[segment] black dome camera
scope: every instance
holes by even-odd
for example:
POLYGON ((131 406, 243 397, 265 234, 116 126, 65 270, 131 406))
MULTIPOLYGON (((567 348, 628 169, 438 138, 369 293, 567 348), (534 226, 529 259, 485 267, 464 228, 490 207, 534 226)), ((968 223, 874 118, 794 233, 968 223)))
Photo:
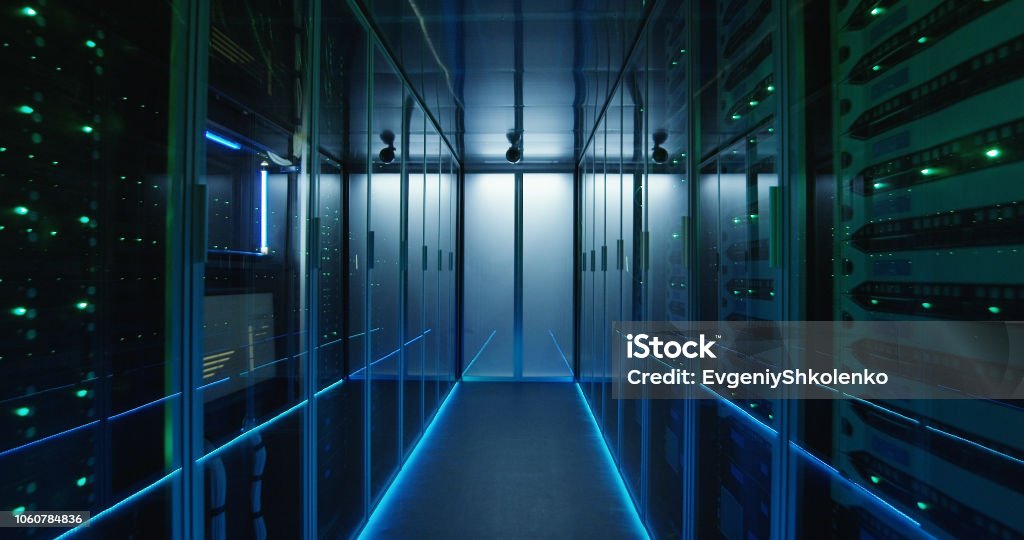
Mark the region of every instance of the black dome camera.
POLYGON ((514 131, 509 131, 506 135, 507 139, 510 143, 510 147, 507 151, 505 156, 507 161, 512 164, 515 164, 521 161, 522 157, 521 138, 521 133, 514 131))
POLYGON ((507 151, 505 155, 508 162, 514 164, 519 162, 522 158, 522 152, 515 146, 511 146, 507 151))
POLYGON ((651 156, 654 162, 658 164, 662 164, 669 160, 668 150, 661 146, 668 138, 667 132, 660 130, 653 134, 654 147, 651 156))
POLYGON ((379 152, 379 157, 380 161, 386 164, 391 163, 396 159, 396 149, 394 146, 395 136, 393 132, 389 130, 385 130, 380 134, 380 138, 387 146, 379 152))

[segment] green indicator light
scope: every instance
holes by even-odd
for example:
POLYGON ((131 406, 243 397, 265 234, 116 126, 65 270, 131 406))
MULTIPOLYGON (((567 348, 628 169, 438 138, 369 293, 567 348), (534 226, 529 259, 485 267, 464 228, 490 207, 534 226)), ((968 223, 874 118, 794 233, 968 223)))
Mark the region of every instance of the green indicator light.
POLYGON ((870 476, 870 481, 874 484, 878 484, 881 482, 881 478, 877 476, 873 475, 870 476))
POLYGON ((873 71, 878 71, 881 69, 881 65, 874 65, 872 68, 873 71))
POLYGON ((22 514, 26 511, 26 507, 24 506, 19 506, 12 509, 12 513, 16 515, 18 515, 22 514))
POLYGON ((873 187, 876 189, 880 189, 885 187, 886 185, 885 183, 881 182, 877 182, 873 184, 873 187))
POLYGON ((873 305, 878 305, 879 303, 880 302, 876 299, 871 299, 870 302, 873 305))
POLYGON ((925 44, 928 40, 928 38, 924 36, 922 36, 916 41, 920 44, 925 44))
POLYGON ((6 147, 0 147, 0 153, 8 151, 6 147))
POLYGON ((990 158, 995 158, 1000 156, 1001 154, 1001 150, 997 148, 991 148, 991 149, 986 150, 985 155, 990 158))
POLYGON ((758 214, 749 214, 749 218, 752 219, 758 219, 758 214))
POLYGON ((885 11, 885 9, 881 7, 875 7, 870 11, 870 15, 875 16, 882 15, 885 11))
POLYGON ((59 233, 56 231, 51 231, 50 234, 51 236, 55 236, 59 233))
POLYGON ((18 112, 22 114, 31 114, 34 112, 34 108, 30 106, 26 105, 22 105, 17 108, 18 112))
POLYGON ((731 118, 734 120, 737 120, 741 118, 741 115, 739 114, 733 114, 731 118))
POLYGON ((754 402, 753 402, 749 404, 749 406, 752 410, 753 409, 758 407, 758 404, 754 402))
POLYGON ((765 89, 769 92, 774 92, 775 88, 775 86, 773 85, 768 85, 765 89))
POLYGON ((733 293, 735 295, 739 295, 740 293, 740 291, 738 290, 734 290, 733 293))
POLYGON ((734 224, 738 224, 741 223, 741 219, 738 217, 736 217, 732 220, 734 224))
POLYGON ((990 313, 995 314, 999 314, 1002 310, 997 306, 990 306, 987 308, 990 313))
POLYGON ((85 125, 81 127, 82 132, 87 133, 92 133, 94 130, 93 126, 85 125))
POLYGON ((81 301, 75 304, 75 305, 78 310, 84 310, 89 306, 88 302, 84 301, 81 301))
POLYGON ((78 221, 83 224, 86 224, 90 222, 90 218, 87 216, 83 216, 79 217, 78 221))
POLYGON ((768 128, 768 132, 770 133, 774 133, 774 128, 768 128))
POLYGON ((27 207, 23 206, 18 206, 14 208, 14 210, 15 214, 20 215, 24 215, 28 214, 29 210, 27 207))
POLYGON ((928 503, 920 501, 916 502, 918 508, 922 510, 927 510, 931 507, 928 503))
POLYGON ((752 107, 756 107, 759 103, 759 101, 755 100, 751 100, 748 104, 752 107))
POLYGON ((674 65, 678 65, 678 61, 672 61, 672 63, 670 64, 674 65))
POLYGON ((20 306, 19 306, 12 309, 10 312, 16 316, 23 316, 28 312, 27 308, 20 306))
POLYGON ((921 174, 925 176, 929 176, 935 174, 937 171, 935 169, 929 168, 925 168, 920 171, 921 174))
POLYGON ((926 309, 930 309, 934 306, 929 302, 922 302, 921 305, 922 308, 926 309))
POLYGON ((84 398, 88 395, 88 391, 85 389, 80 389, 75 392, 76 397, 80 398, 84 398))
POLYGON ((85 41, 85 45, 89 48, 95 48, 97 45, 98 44, 94 41, 90 39, 85 41))
POLYGON ((25 7, 20 10, 21 14, 22 14, 26 16, 33 17, 37 15, 38 13, 36 10, 31 7, 25 7))
POLYGON ((680 49, 680 53, 685 54, 686 52, 686 50, 684 49, 680 49))
POLYGON ((773 297, 775 296, 775 292, 774 291, 770 291, 769 294, 772 298, 773 297))
POLYGON ((753 289, 749 289, 747 290, 748 294, 753 294, 754 292, 754 290, 753 289))
POLYGON ((773 414, 769 414, 768 417, 770 420, 774 419, 774 415, 773 414))
POLYGON ((76 481, 76 486, 81 487, 85 486, 87 482, 87 478, 85 477, 79 477, 76 481))
POLYGON ((20 407, 14 410, 14 414, 19 417, 25 417, 29 415, 31 411, 28 407, 20 407))

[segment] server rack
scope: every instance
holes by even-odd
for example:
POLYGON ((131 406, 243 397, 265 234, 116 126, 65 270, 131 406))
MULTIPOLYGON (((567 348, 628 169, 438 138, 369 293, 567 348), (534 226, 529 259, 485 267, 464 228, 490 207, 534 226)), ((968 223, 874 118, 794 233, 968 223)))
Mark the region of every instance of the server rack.
MULTIPOLYGON (((1020 58, 1024 51, 1024 36, 1013 22, 1024 15, 1020 2, 836 2, 834 8, 837 101, 834 115, 838 205, 836 220, 836 320, 924 320, 997 321, 1018 319, 1021 308, 1020 253, 1021 187, 1011 180, 1020 171, 1020 143, 1024 130, 1018 107, 1008 106, 1022 90, 1020 58)), ((1024 522, 1008 501, 1019 500, 1024 438, 1006 427, 1019 421, 1019 403, 974 399, 866 403, 846 400, 836 404, 834 427, 836 467, 921 523, 924 531, 941 538, 980 536, 1018 538, 1024 522)), ((836 343, 848 367, 894 368, 888 343, 859 341, 836 343)), ((938 370, 949 364, 952 353, 939 341, 918 345, 917 360, 938 370)), ((899 382, 913 386, 923 382, 911 379, 899 382)))

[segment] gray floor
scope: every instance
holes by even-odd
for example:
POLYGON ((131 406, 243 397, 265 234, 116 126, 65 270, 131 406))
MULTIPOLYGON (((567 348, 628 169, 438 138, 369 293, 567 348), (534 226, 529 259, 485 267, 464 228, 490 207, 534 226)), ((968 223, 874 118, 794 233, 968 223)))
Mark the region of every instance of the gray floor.
POLYGON ((506 383, 462 382, 434 426, 375 512, 362 537, 367 538, 422 539, 489 538, 643 538, 637 518, 604 454, 605 450, 582 400, 573 383, 506 383))

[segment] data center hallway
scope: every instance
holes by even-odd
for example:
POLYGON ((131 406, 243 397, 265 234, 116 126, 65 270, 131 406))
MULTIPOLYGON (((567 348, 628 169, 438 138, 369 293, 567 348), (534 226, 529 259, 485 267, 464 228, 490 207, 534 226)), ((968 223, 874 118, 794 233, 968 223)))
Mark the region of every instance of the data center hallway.
POLYGON ((644 538, 644 532, 580 392, 574 383, 463 382, 459 384, 374 513, 361 538, 644 538))

